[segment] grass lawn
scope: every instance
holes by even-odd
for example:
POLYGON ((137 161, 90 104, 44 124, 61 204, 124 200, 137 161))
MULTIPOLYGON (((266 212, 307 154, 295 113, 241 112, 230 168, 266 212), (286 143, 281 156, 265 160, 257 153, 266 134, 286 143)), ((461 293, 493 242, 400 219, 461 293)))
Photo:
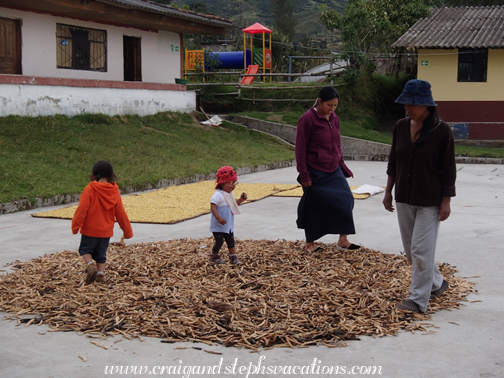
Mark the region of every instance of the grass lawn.
POLYGON ((130 186, 143 189, 148 183, 154 185, 161 179, 181 178, 196 174, 207 174, 216 171, 220 166, 230 165, 236 168, 294 160, 293 148, 272 137, 238 126, 226 123, 220 128, 203 126, 194 121, 189 114, 167 112, 145 117, 131 116, 119 116, 111 117, 99 114, 87 114, 69 118, 65 116, 43 117, 25 117, 11 116, 0 118, 0 203, 28 197, 33 203, 36 197, 47 198, 57 195, 80 193, 88 182, 92 166, 99 160, 108 160, 114 167, 119 187, 130 186))
MULTIPOLYGON (((0 203, 25 198, 34 202, 36 197, 49 198, 53 196, 80 193, 88 181, 93 164, 102 159, 110 161, 114 167, 120 187, 130 186, 143 190, 148 184, 155 185, 161 179, 181 178, 197 174, 207 174, 216 171, 220 166, 230 165, 236 168, 294 160, 294 149, 273 137, 225 122, 222 128, 202 126, 187 114, 166 112, 146 117, 132 116, 119 116, 111 117, 99 114, 87 114, 69 118, 65 116, 43 117, 25 117, 11 116, 0 118, 0 203)), ((391 144, 392 133, 374 131, 358 120, 341 119, 341 135, 391 144)), ((295 126, 302 112, 245 112, 239 114, 295 126)), ((464 156, 504 158, 504 148, 488 148, 456 145, 456 155, 464 156)))
MULTIPOLYGON (((388 132, 380 132, 370 129, 357 120, 350 120, 340 119, 341 123, 341 135, 351 137, 389 144, 392 144, 392 133, 388 132)), ((243 112, 236 115, 238 115, 291 125, 296 126, 298 118, 305 112, 287 112, 279 113, 257 112, 243 112)), ((455 152, 457 156, 481 157, 498 158, 504 158, 504 148, 480 147, 459 145, 455 144, 455 152)))

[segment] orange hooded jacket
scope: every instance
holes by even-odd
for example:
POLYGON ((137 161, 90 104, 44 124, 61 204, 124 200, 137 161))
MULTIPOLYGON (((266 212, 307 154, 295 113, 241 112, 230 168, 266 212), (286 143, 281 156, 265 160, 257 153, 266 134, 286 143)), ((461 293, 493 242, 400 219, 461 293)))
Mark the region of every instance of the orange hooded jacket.
POLYGON ((124 233, 124 238, 128 239, 133 237, 133 231, 129 220, 124 208, 120 194, 119 188, 116 183, 108 183, 93 181, 86 186, 81 195, 78 207, 72 220, 72 230, 73 234, 77 234, 80 228, 81 234, 92 237, 105 238, 113 236, 114 223, 116 219, 124 233))

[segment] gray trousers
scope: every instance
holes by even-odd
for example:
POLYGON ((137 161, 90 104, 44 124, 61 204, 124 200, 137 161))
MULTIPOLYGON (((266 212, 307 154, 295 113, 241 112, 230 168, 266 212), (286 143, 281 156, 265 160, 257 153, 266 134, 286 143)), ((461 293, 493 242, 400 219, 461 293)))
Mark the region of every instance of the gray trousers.
POLYGON ((427 310, 427 306, 429 301, 431 292, 440 288, 442 284, 443 280, 435 261, 435 251, 437 238, 439 227, 439 207, 434 206, 430 207, 412 206, 404 203, 396 203, 400 232, 406 256, 412 265, 412 275, 409 295, 409 299, 415 302, 423 312, 427 310))

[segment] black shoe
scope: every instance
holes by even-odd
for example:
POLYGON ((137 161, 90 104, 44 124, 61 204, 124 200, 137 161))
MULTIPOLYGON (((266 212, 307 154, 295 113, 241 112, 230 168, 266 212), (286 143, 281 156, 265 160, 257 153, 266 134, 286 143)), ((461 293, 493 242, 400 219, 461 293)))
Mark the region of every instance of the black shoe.
POLYGON ((345 247, 338 245, 337 244, 337 248, 340 250, 351 251, 357 251, 361 249, 362 247, 358 245, 351 243, 350 242, 350 246, 346 247, 345 247))
POLYGON ((434 299, 438 298, 446 291, 449 286, 449 283, 445 280, 444 279, 440 288, 436 290, 431 292, 430 299, 434 299))

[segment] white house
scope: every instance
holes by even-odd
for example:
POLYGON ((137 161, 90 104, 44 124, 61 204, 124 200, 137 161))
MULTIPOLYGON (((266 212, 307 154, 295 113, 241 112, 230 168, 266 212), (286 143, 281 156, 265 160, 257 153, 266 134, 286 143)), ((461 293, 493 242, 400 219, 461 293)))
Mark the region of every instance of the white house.
POLYGON ((187 91, 185 85, 177 84, 175 79, 183 77, 184 53, 182 33, 224 35, 232 26, 231 21, 214 16, 204 15, 145 0, 0 0, 0 117, 12 114, 26 116, 65 114, 70 116, 83 113, 101 113, 109 115, 126 114, 148 115, 163 111, 190 112, 196 108, 195 92, 187 91))

